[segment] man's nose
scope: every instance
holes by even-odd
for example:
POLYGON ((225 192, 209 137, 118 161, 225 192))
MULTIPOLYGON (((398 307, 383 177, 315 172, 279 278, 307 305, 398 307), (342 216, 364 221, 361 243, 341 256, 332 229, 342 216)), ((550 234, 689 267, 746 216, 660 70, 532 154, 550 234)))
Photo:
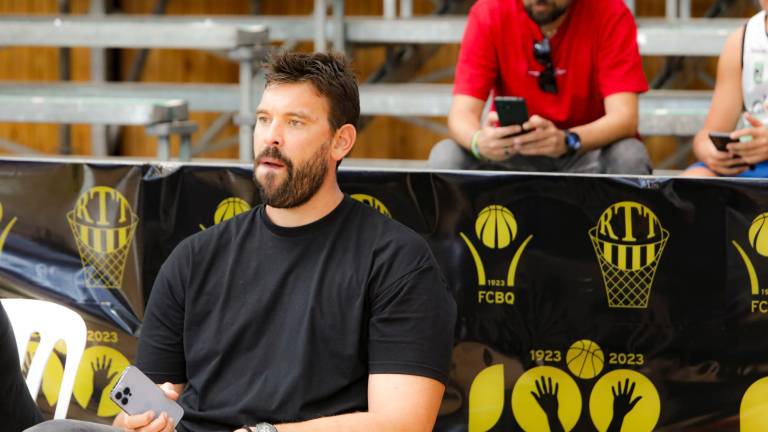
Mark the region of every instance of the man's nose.
POLYGON ((272 121, 270 124, 256 127, 254 145, 270 146, 280 146, 283 142, 283 127, 276 121, 272 121))

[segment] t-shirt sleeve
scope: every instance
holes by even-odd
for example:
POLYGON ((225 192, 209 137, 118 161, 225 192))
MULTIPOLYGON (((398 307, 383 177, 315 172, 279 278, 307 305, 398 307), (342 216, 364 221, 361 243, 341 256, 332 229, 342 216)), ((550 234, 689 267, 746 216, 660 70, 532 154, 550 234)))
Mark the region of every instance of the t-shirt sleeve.
POLYGON ((371 301, 371 315, 369 323, 369 373, 389 373, 425 376, 445 383, 448 376, 453 340, 456 311, 456 304, 447 287, 446 283, 425 243, 423 259, 409 260, 414 264, 411 270, 393 280, 389 284, 373 289, 371 301))
POLYGON ((191 267, 189 249, 186 241, 179 244, 160 269, 151 292, 139 340, 136 364, 146 375, 156 383, 169 382, 179 384, 187 382, 183 335, 185 311, 185 291, 187 280, 187 273, 191 267))
POLYGON ((633 17, 627 8, 622 5, 620 13, 609 13, 606 24, 601 27, 600 45, 598 53, 598 80, 600 91, 603 97, 622 92, 642 93, 648 90, 648 84, 643 71, 642 62, 639 52, 637 41, 637 28, 633 17))
POLYGON ((498 64, 496 48, 494 43, 496 39, 493 35, 490 16, 485 8, 475 6, 470 11, 463 37, 456 69, 454 85, 454 95, 468 95, 483 100, 487 99, 496 82, 498 73, 498 64))

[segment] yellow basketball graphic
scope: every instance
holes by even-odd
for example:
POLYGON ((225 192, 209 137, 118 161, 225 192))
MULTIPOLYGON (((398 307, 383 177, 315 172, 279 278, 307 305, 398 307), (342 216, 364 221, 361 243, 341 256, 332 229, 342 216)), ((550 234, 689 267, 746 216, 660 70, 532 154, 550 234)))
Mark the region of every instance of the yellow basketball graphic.
POLYGON ((572 374, 582 379, 591 379, 600 374, 604 366, 604 354, 601 348, 595 342, 585 339, 577 341, 571 345, 566 354, 566 362, 568 367, 572 374))
POLYGON ((550 430, 549 426, 550 421, 559 423, 566 432, 573 429, 578 421, 582 408, 582 401, 579 389, 575 381, 566 373, 559 369, 548 366, 540 366, 529 370, 518 379, 512 392, 512 408, 514 416, 519 426, 526 432, 545 432, 550 430), (556 411, 551 408, 557 407, 556 411))
POLYGON ((664 229, 656 215, 647 207, 637 202, 623 201, 612 205, 602 213, 595 227, 588 231, 602 271, 608 299, 609 307, 646 308, 650 297, 650 292, 658 264, 669 237, 669 232, 664 229))
POLYGON ((67 213, 67 219, 76 241, 85 275, 86 286, 90 288, 120 288, 125 264, 138 221, 137 217, 126 198, 117 190, 109 187, 97 186, 83 193, 78 199, 73 210, 67 213))
POLYGON ((510 210, 500 205, 490 205, 482 210, 477 217, 475 224, 475 231, 477 236, 486 247, 493 249, 502 249, 508 247, 515 238, 517 234, 517 223, 514 216, 510 210))
POLYGON ((765 223, 768 221, 768 213, 762 213, 753 220, 750 226, 748 235, 749 237, 750 244, 758 254, 764 257, 768 257, 768 224, 765 223))
POLYGON ((101 417, 111 417, 120 412, 120 408, 109 399, 109 392, 116 382, 120 374, 130 363, 122 353, 111 347, 98 345, 87 348, 84 353, 78 369, 73 392, 74 399, 84 409, 95 409, 97 415, 101 417))
POLYGON ((218 205, 214 215, 214 223, 217 224, 232 218, 237 215, 245 212, 251 209, 251 206, 243 199, 236 197, 231 197, 223 200, 218 205))
POLYGON ((351 194, 350 197, 371 207, 377 210, 383 215, 387 217, 392 218, 390 211, 388 209, 381 201, 374 197, 366 194, 351 194))
POLYGON ((654 430, 660 416, 661 404, 659 395, 654 385, 647 377, 636 371, 625 369, 620 369, 609 372, 600 379, 593 388, 589 402, 589 410, 593 423, 598 431, 603 432, 609 429, 627 432, 650 432, 654 430))
MULTIPOLYGON (((0 254, 2 253, 5 242, 8 235, 10 231, 18 219, 14 216, 7 224, 4 228, 0 225, 0 254)), ((1 202, 0 204, 0 223, 2 223, 3 219, 3 207, 1 202)))
POLYGON ((498 421, 503 412, 504 406, 504 364, 497 364, 489 367, 481 371, 475 378, 471 385, 469 392, 469 432, 484 432, 491 429, 498 421))

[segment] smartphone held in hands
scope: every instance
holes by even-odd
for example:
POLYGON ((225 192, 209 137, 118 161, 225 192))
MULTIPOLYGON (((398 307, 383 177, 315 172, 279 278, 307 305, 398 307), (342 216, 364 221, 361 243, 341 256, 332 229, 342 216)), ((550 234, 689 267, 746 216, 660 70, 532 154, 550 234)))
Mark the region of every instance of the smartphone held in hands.
POLYGON ((529 118, 525 99, 520 97, 504 96, 499 96, 494 99, 496 111, 498 115, 500 126, 521 125, 529 120, 529 118))
POLYGON ((110 398, 125 412, 129 415, 139 415, 151 410, 155 413, 155 418, 164 412, 171 418, 176 426, 183 415, 183 409, 175 401, 168 399, 162 389, 160 388, 137 368, 129 365, 123 372, 110 394, 110 398))
POLYGON ((728 151, 727 145, 731 143, 738 142, 730 137, 731 132, 709 132, 709 137, 712 142, 718 151, 724 152, 728 151))

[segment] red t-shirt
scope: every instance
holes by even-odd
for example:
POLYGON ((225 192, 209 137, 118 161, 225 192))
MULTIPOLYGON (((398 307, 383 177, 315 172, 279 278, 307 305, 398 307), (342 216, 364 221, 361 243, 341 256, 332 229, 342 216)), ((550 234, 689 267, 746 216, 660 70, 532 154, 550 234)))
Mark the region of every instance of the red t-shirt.
POLYGON ((552 58, 556 70, 558 94, 542 92, 538 85, 538 73, 546 69, 536 61, 533 52, 534 42, 544 39, 540 29, 527 15, 521 0, 478 0, 470 12, 458 60, 453 94, 469 95, 485 101, 491 91, 496 95, 517 96, 526 98, 529 115, 536 114, 552 121, 560 128, 569 128, 589 123, 605 115, 604 97, 621 92, 643 93, 648 89, 636 40, 637 29, 633 17, 622 0, 573 0, 561 25, 551 40, 552 58))

